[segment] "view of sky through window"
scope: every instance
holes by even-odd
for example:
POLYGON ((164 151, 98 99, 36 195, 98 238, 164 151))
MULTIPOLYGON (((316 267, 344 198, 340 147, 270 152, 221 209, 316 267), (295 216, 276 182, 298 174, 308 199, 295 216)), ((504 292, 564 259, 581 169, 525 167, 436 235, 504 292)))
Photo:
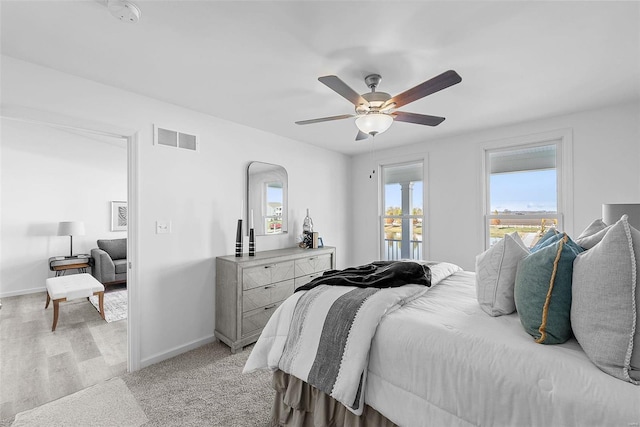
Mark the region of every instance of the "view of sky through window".
MULTIPOLYGON (((385 210, 391 207, 402 207, 401 190, 401 186, 397 183, 385 185, 385 210)), ((413 208, 423 209, 423 181, 414 182, 413 191, 413 208)))
POLYGON ((490 205, 491 213, 505 213, 505 211, 516 212, 557 212, 556 169, 538 170, 491 174, 490 181, 490 205))

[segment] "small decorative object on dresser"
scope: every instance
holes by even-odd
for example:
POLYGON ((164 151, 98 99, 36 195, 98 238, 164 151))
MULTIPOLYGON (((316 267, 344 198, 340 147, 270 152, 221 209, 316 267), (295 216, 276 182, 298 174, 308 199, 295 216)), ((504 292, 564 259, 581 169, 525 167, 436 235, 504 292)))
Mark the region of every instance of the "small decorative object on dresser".
POLYGON ((242 255, 243 250, 242 235, 242 219, 238 219, 237 224, 236 238, 235 249, 235 256, 237 257, 241 257, 242 255))
POLYGON ((300 286, 304 285, 327 270, 335 269, 335 248, 327 246, 312 252, 298 248, 291 248, 258 252, 252 257, 237 258, 233 255, 216 257, 216 266, 215 337, 230 346, 233 353, 245 346, 254 343, 258 338, 264 326, 277 307, 300 286))
POLYGON ((249 231, 249 256, 255 256, 255 243, 254 230, 252 227, 249 231))
POLYGON ((303 221, 303 232, 308 233, 314 232, 313 231, 313 221, 310 216, 309 213, 309 208, 307 208, 306 211, 306 215, 303 221))
POLYGON ((254 224, 253 209, 251 209, 250 212, 250 220, 249 241, 249 256, 255 256, 255 245, 254 224))

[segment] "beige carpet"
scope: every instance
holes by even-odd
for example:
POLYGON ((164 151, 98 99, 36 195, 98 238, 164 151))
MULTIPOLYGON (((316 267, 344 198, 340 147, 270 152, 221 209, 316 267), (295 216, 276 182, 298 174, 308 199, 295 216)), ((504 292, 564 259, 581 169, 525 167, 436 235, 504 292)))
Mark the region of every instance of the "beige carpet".
POLYGON ((72 426, 101 427, 120 426, 135 427, 144 425, 148 420, 124 381, 120 378, 115 378, 101 383, 33 409, 17 414, 12 426, 16 427, 49 426, 72 426))
POLYGON ((271 387, 271 373, 264 371, 243 375, 242 370, 251 348, 232 355, 226 345, 215 342, 133 373, 129 373, 17 415, 13 426, 191 426, 247 427, 268 425, 271 406, 275 393, 271 387))
POLYGON ((263 371, 242 375, 242 369, 250 352, 251 347, 232 355, 228 346, 217 342, 199 348, 172 359, 162 362, 140 371, 125 375, 124 380, 149 419, 147 426, 209 426, 234 427, 267 426, 275 393, 271 386, 271 372, 263 371))

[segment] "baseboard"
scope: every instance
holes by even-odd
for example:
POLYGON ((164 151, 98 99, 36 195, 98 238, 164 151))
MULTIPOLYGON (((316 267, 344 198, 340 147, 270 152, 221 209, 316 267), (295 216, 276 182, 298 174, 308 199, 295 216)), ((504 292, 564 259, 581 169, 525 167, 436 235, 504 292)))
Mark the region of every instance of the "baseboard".
POLYGON ((6 292, 4 293, 0 293, 0 298, 6 298, 16 296, 31 294, 35 293, 44 292, 46 291, 46 287, 39 287, 41 288, 22 289, 22 290, 6 292))
POLYGON ((203 338, 169 350, 141 360, 140 365, 140 369, 171 358, 186 352, 197 348, 210 343, 214 342, 216 340, 215 335, 211 335, 203 338))

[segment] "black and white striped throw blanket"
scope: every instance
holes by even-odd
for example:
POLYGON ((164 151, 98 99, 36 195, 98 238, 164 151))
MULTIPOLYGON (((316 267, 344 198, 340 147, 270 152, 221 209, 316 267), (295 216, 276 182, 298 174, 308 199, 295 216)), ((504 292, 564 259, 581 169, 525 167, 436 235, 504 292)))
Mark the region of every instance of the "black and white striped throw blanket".
MULTIPOLYGON (((375 288, 351 286, 333 286, 321 284, 306 291, 297 292, 283 303, 271 317, 245 365, 244 372, 250 372, 257 369, 279 369, 307 382, 340 402, 355 414, 360 415, 364 407, 364 396, 370 345, 378 325, 383 317, 426 292, 429 288, 423 285, 413 284, 389 288, 375 288)), ((432 286, 461 268, 453 264, 420 262, 430 269, 432 286)))

